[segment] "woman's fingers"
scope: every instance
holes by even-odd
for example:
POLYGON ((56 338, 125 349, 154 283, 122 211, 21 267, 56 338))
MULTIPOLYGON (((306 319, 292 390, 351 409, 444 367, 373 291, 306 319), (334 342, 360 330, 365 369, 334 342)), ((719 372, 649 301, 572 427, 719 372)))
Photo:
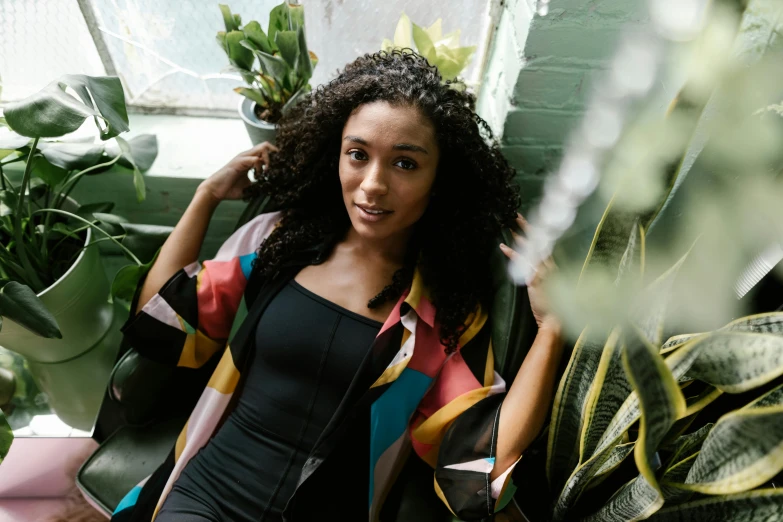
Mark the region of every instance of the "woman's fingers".
POLYGON ((505 256, 512 261, 515 261, 519 255, 515 250, 506 245, 502 243, 500 243, 499 247, 505 256))
POLYGON ((517 213, 516 222, 519 227, 524 233, 528 233, 528 229, 529 227, 528 223, 524 217, 519 213, 517 213))

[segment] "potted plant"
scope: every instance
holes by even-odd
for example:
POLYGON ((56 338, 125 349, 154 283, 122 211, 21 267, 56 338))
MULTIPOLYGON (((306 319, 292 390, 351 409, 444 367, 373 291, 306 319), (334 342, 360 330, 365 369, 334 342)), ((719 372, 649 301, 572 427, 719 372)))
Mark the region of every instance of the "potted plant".
POLYGON ((226 29, 217 33, 218 42, 229 58, 230 69, 239 73, 248 86, 234 89, 243 96, 239 106, 239 112, 253 144, 265 141, 274 142, 276 124, 285 112, 311 89, 309 82, 318 59, 314 53, 308 50, 305 35, 304 9, 301 5, 284 2, 272 9, 266 34, 256 20, 242 25, 240 15, 232 13, 227 5, 220 5, 226 29))
POLYGON ((156 137, 144 134, 126 142, 118 136, 129 129, 122 85, 117 77, 64 76, 28 98, 6 105, 0 125, 0 346, 24 356, 37 385, 49 396, 50 405, 63 421, 75 428, 90 429, 118 348, 114 306, 110 296, 128 300, 170 228, 135 224, 110 213, 114 204, 109 202, 80 205, 69 196, 76 185, 90 175, 120 175, 109 168, 118 163, 130 167, 138 200, 143 200, 145 191, 141 170, 149 168, 157 155, 156 137), (112 243, 133 263, 121 269, 111 284, 105 274, 98 247, 103 242, 112 243), (52 141, 78 129, 88 117, 94 120, 99 130, 101 143, 52 141), (65 91, 70 87, 79 98, 65 91))
POLYGON ((413 48, 427 59, 429 63, 437 67, 444 81, 454 81, 469 63, 476 49, 476 46, 460 47, 459 42, 461 31, 458 29, 445 35, 442 34, 442 19, 437 19, 429 28, 424 28, 412 22, 404 12, 397 24, 393 41, 384 38, 382 50, 413 48))

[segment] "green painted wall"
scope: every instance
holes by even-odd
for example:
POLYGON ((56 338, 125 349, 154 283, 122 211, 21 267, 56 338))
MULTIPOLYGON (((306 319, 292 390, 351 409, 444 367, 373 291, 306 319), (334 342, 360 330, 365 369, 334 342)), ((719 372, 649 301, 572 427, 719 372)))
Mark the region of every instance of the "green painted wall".
POLYGON ((580 122, 593 81, 605 70, 622 30, 630 30, 647 23, 645 0, 551 0, 549 15, 542 17, 533 14, 530 8, 531 0, 506 0, 499 18, 487 67, 479 95, 478 110, 501 138, 503 152, 517 170, 523 197, 523 210, 539 197, 545 174, 557 166, 570 129, 580 122))

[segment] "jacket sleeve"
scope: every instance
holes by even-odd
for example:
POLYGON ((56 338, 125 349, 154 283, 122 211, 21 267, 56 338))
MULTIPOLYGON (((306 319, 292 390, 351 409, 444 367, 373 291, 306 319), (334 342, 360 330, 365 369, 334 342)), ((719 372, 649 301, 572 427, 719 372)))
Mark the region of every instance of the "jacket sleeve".
POLYGON ((459 351, 448 358, 434 383, 420 404, 411 422, 411 439, 415 451, 435 469, 434 487, 439 497, 456 516, 463 520, 478 520, 489 517, 504 508, 513 496, 515 488, 510 478, 515 463, 493 481, 489 478, 495 465, 499 413, 506 389, 505 382, 494 369, 494 356, 490 335, 490 325, 485 314, 478 310, 462 337, 459 351))
POLYGON ((175 273, 138 313, 130 318, 122 328, 125 338, 141 355, 166 364, 191 368, 198 368, 208 361, 215 353, 224 349, 246 286, 259 245, 272 231, 280 219, 280 213, 267 213, 257 217, 236 231, 220 248, 214 259, 202 262, 194 262, 175 273))

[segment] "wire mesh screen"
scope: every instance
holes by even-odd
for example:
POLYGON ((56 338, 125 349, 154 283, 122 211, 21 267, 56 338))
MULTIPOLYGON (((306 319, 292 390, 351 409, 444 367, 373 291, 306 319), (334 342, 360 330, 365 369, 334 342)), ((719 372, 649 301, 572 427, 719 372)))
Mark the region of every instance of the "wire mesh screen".
POLYGON ((63 74, 80 73, 95 75, 104 75, 104 68, 76 0, 0 0, 0 76, 2 80, 2 90, 0 100, 8 101, 22 98, 37 91, 63 74))
MULTIPOLYGON (((10 100, 30 94, 61 74, 70 73, 106 74, 90 32, 105 42, 104 61, 123 80, 129 104, 135 107, 210 110, 231 113, 241 98, 231 90, 242 83, 237 74, 224 72, 228 64, 227 58, 215 39, 216 32, 224 28, 217 0, 0 0, 0 72, 6 85, 1 99, 10 100), (80 2, 94 15, 94 27, 87 27, 79 7, 80 2)), ((488 26, 488 0, 454 0, 448 4, 415 0, 302 0, 306 16, 308 47, 320 57, 311 84, 315 85, 329 81, 347 63, 362 54, 380 49, 382 40, 393 37, 396 24, 403 10, 417 24, 428 26, 441 16, 444 32, 462 29, 461 45, 478 45, 478 52, 463 76, 470 82, 476 82, 488 26)), ((255 19, 266 29, 270 10, 281 0, 227 0, 231 10, 241 15, 243 22, 255 19)))

